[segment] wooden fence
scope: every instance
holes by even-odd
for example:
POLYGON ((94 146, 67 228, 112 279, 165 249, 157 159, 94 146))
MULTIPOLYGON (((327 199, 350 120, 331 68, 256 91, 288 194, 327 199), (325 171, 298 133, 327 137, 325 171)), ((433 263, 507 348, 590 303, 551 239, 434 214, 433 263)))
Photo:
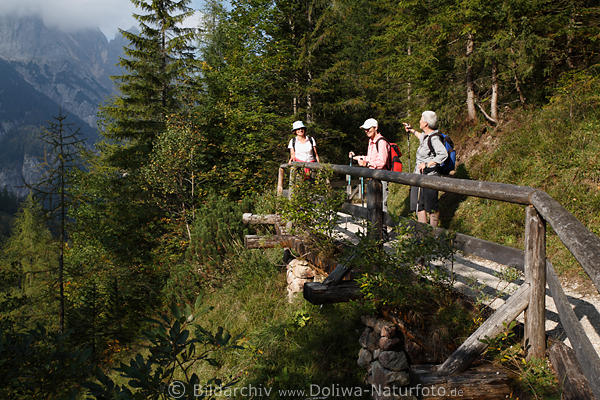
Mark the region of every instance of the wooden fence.
MULTIPOLYGON (((580 389, 576 389, 573 398, 600 398, 600 359, 572 308, 552 266, 546 259, 546 224, 549 224, 563 243, 583 268, 592 281, 596 289, 600 291, 600 239, 589 230, 560 204, 543 191, 529 187, 498 183, 394 172, 341 165, 327 165, 316 163, 293 163, 280 165, 277 189, 279 195, 283 193, 285 172, 287 168, 331 169, 336 173, 365 178, 370 178, 367 185, 367 209, 348 204, 344 206, 345 211, 369 221, 369 235, 381 238, 387 215, 383 212, 381 181, 385 181, 518 204, 525 205, 525 248, 523 252, 466 235, 458 234, 455 242, 462 251, 520 268, 525 274, 525 283, 438 368, 438 373, 449 375, 463 371, 486 347, 479 339, 496 336, 503 330, 505 324, 515 319, 521 312, 525 311, 525 340, 529 357, 544 357, 546 352, 545 315, 545 289, 547 283, 557 308, 560 320, 573 348, 576 359, 587 382, 580 389)), ((294 180, 290 179, 290 192, 294 180)))

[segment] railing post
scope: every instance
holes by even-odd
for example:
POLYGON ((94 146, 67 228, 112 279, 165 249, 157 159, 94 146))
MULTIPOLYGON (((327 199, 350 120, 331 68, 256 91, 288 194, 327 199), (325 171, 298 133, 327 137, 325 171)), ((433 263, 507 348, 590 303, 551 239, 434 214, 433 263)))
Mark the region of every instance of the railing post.
POLYGON ((545 222, 534 207, 530 205, 526 207, 525 228, 525 258, 524 262, 526 282, 530 284, 531 289, 530 293, 529 304, 525 314, 525 344, 527 351, 527 359, 544 357, 546 348, 545 321, 545 298, 546 276, 546 256, 545 252, 546 242, 545 236, 546 232, 546 226, 545 222))
POLYGON ((281 196, 283 193, 283 187, 285 170, 283 168, 279 168, 278 173, 277 193, 277 196, 281 196))
POLYGON ((372 239, 381 240, 383 237, 383 198, 382 181, 374 179, 369 179, 367 187, 367 200, 368 222, 369 223, 367 228, 368 236, 372 239))
POLYGON ((296 171, 296 167, 292 166, 293 167, 290 167, 289 186, 288 194, 288 198, 291 198, 293 191, 293 186, 295 185, 296 171))

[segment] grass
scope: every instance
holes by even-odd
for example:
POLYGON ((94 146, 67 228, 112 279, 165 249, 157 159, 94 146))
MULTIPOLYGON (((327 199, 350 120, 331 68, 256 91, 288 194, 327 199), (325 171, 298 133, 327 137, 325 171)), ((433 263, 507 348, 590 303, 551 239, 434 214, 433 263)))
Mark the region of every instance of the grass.
POLYGON ((285 270, 281 264, 282 250, 273 250, 268 251, 237 249, 234 257, 230 260, 236 266, 226 283, 220 288, 204 295, 204 304, 212 308, 204 317, 204 326, 213 330, 220 326, 234 334, 242 333, 244 348, 224 355, 221 360, 222 365, 218 371, 204 365, 197 372, 201 377, 220 376, 232 376, 240 379, 238 387, 248 386, 272 388, 273 393, 270 398, 294 398, 291 394, 283 395, 283 391, 295 389, 308 391, 311 385, 329 386, 333 384, 347 387, 364 386, 362 371, 356 364, 359 347, 358 340, 363 328, 359 318, 363 312, 361 304, 353 303, 321 306, 313 306, 299 296, 293 304, 287 302, 285 270))

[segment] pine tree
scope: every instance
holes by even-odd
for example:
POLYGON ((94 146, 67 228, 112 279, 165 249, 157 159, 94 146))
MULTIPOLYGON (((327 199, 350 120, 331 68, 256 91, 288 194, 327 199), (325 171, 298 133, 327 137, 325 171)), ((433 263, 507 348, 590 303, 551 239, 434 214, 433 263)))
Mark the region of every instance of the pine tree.
POLYGON ((125 70, 125 74, 113 78, 117 81, 121 95, 103 109, 104 136, 123 142, 123 147, 116 149, 112 159, 113 164, 131 172, 143 165, 152 148, 154 140, 159 133, 164 131, 167 116, 182 110, 182 86, 189 80, 193 67, 193 49, 190 44, 195 34, 193 29, 180 27, 183 21, 194 13, 188 6, 191 0, 131 0, 143 13, 133 15, 139 24, 139 33, 120 30, 130 44, 125 50, 125 57, 121 59, 120 64, 125 70))

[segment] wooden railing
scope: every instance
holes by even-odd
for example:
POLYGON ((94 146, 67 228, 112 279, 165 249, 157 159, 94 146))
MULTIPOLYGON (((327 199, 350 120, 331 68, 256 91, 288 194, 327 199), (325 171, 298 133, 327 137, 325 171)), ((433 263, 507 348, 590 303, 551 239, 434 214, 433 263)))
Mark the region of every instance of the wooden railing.
MULTIPOLYGON (((518 204, 525 205, 525 248, 523 252, 466 235, 457 234, 457 241, 464 252, 478 255, 501 262, 498 258, 511 260, 509 264, 520 268, 525 274, 525 283, 437 369, 440 374, 452 374, 464 370, 486 348, 480 339, 494 336, 501 332, 505 324, 515 319, 521 312, 525 311, 525 340, 529 357, 544 357, 546 349, 545 318, 545 288, 547 282, 558 311, 561 323, 569 339, 582 372, 594 396, 600 400, 600 358, 569 303, 551 263, 546 260, 546 223, 550 224, 556 234, 583 268, 596 288, 600 292, 600 239, 590 231, 560 204, 543 191, 534 188, 500 183, 403 173, 349 166, 313 163, 293 163, 280 165, 277 190, 280 195, 283 191, 285 169, 299 167, 313 169, 329 168, 338 173, 357 177, 370 178, 367 187, 367 209, 346 204, 345 211, 369 220, 369 235, 382 238, 382 230, 388 216, 383 212, 381 181, 385 181, 518 204), (500 255, 493 256, 497 250, 500 255)), ((580 393, 575 397, 587 398, 580 393)), ((290 178, 290 191, 294 183, 290 178)))

